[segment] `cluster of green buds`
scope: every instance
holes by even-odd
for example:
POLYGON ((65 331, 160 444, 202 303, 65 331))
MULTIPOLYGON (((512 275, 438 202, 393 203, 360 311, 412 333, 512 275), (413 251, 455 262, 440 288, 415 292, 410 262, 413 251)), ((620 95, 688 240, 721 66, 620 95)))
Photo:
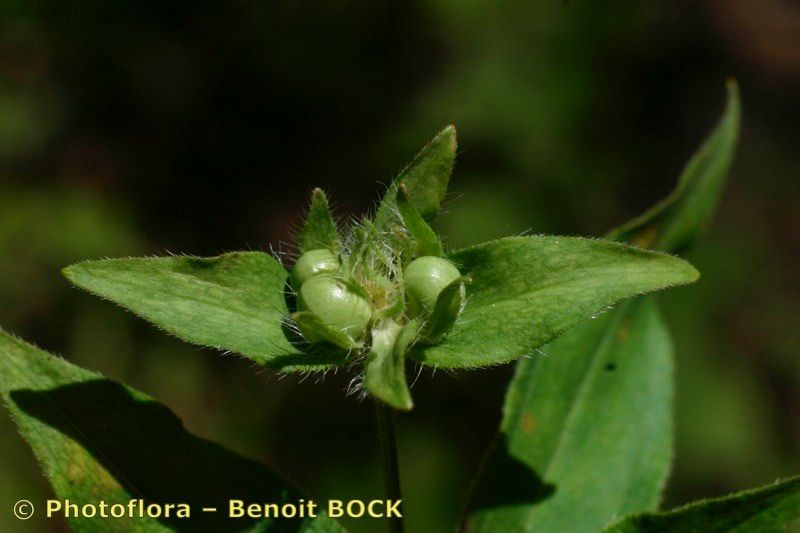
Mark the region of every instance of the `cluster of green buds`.
MULTIPOLYGON (((372 330, 399 332, 404 327, 413 328, 412 342, 434 342, 443 337, 456 321, 465 301, 465 280, 455 265, 444 257, 440 246, 434 251, 435 255, 422 255, 428 251, 420 243, 415 224, 405 224, 406 219, 413 217, 416 224, 425 223, 412 209, 405 187, 398 188, 398 201, 403 207, 392 206, 389 225, 386 232, 378 231, 374 223, 367 221, 355 228, 349 240, 349 249, 340 242, 332 242, 330 248, 314 248, 306 250, 298 257, 291 272, 291 283, 296 299, 296 312, 292 317, 305 342, 352 351, 369 351, 372 344, 372 330)), ((326 201, 321 191, 315 191, 311 209, 318 211, 327 208, 319 205, 326 201)), ((426 238, 434 234, 426 223, 426 238)))
POLYGON ((314 249, 305 253, 298 259, 292 272, 292 282, 297 293, 297 306, 299 314, 295 317, 306 341, 313 343, 328 341, 343 348, 348 348, 367 331, 372 315, 371 306, 364 294, 355 287, 341 274, 341 263, 329 249, 314 249), (341 345, 341 338, 346 341, 341 345))
POLYGON ((319 188, 313 192, 309 209, 297 242, 298 255, 290 272, 287 305, 289 326, 295 333, 291 342, 304 357, 292 357, 291 369, 310 370, 344 366, 363 369, 363 376, 354 380, 361 390, 398 409, 410 409, 413 404, 406 380, 405 361, 410 357, 420 362, 424 352, 446 341, 466 308, 468 280, 446 253, 439 238, 430 225, 438 213, 452 172, 456 149, 455 129, 447 126, 426 146, 389 186, 372 217, 364 218, 342 232, 333 219, 325 194, 319 188))

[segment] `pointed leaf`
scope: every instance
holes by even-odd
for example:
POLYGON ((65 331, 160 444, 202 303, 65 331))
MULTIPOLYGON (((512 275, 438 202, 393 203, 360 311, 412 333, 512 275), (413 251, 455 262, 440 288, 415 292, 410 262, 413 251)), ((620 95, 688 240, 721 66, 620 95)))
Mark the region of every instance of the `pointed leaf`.
POLYGON ((740 118, 740 105, 737 84, 733 79, 727 82, 728 99, 725 111, 716 128, 687 165, 680 177, 676 189, 665 199, 640 216, 612 231, 607 235, 607 239, 629 242, 641 247, 677 252, 686 248, 705 230, 714 212, 732 161, 739 132, 740 118))
POLYGON ((414 248, 413 252, 415 256, 435 256, 439 257, 443 256, 443 250, 442 245, 437 235, 427 223, 414 209, 410 204, 408 191, 405 185, 401 183, 397 198, 397 208, 403 220, 404 225, 409 235, 414 240, 414 248))
POLYGON ((297 325, 302 335, 307 341, 312 343, 321 341, 325 341, 339 348, 346 350, 354 349, 358 347, 357 343, 348 335, 343 331, 332 327, 326 324, 316 315, 310 312, 299 312, 291 315, 291 317, 297 325))
MULTIPOLYGON (((235 252, 211 258, 179 257, 116 259, 78 263, 64 269, 64 275, 76 285, 120 305, 184 340, 196 344, 237 352, 263 365, 273 366, 280 365, 287 355, 301 354, 286 337, 284 321, 288 316, 284 293, 287 273, 279 263, 267 254, 255 252, 235 252)), ((301 364, 294 356, 293 364, 301 364)))
POLYGON ((418 326, 417 321, 412 321, 402 327, 392 320, 387 320, 372 332, 372 345, 365 368, 365 377, 364 386, 372 395, 396 409, 409 410, 413 408, 413 403, 406 380, 405 369, 405 360, 407 351, 416 334, 418 326))
POLYGON ((530 354, 568 329, 622 299, 646 292, 695 281, 700 274, 689 264, 669 255, 645 251, 605 241, 566 237, 532 236, 505 238, 455 252, 449 256, 462 273, 471 277, 465 309, 443 342, 435 346, 417 348, 412 355, 425 364, 448 368, 469 368, 501 363, 530 354))
POLYGON ((392 216, 399 184, 404 184, 408 191, 409 201, 414 210, 421 215, 423 219, 429 222, 433 220, 438 213, 448 185, 455 159, 456 147, 456 131, 452 125, 445 128, 431 140, 390 185, 379 206, 374 219, 378 229, 385 229, 392 216))
POLYGON ((452 328, 461 311, 464 300, 464 284, 472 280, 462 277, 455 280, 445 287, 438 296, 433 309, 425 322, 421 332, 421 336, 426 342, 435 343, 439 342, 452 328))
POLYGON ((288 502, 304 496, 263 465, 187 432, 175 414, 149 396, 53 356, 0 331, 0 396, 30 446, 59 499, 68 499, 77 505, 106 503, 127 505, 131 499, 142 499, 147 503, 188 503, 191 507, 190 518, 122 518, 106 519, 68 518, 69 527, 76 533, 112 530, 125 531, 239 531, 253 526, 259 530, 343 531, 337 524, 325 516, 315 519, 257 521, 246 518, 231 520, 227 518, 227 500, 241 499, 247 502, 288 502), (218 512, 202 512, 202 507, 216 507, 218 512))
POLYGON ((667 533, 723 533, 776 532, 785 530, 800 517, 800 478, 796 477, 772 485, 733 494, 725 497, 698 501, 676 509, 660 513, 643 514, 627 517, 605 529, 605 533, 640 533, 656 531, 667 533))
POLYGON ((585 323, 543 348, 541 353, 520 361, 507 393, 500 436, 491 453, 474 492, 466 520, 470 531, 598 531, 615 516, 656 508, 670 467, 672 452, 672 358, 670 337, 653 298, 639 298, 596 320, 585 323))
POLYGON ((314 249, 325 248, 335 252, 339 245, 339 238, 337 228, 330 211, 327 198, 321 189, 317 188, 313 191, 307 216, 298 241, 298 247, 301 254, 314 249))

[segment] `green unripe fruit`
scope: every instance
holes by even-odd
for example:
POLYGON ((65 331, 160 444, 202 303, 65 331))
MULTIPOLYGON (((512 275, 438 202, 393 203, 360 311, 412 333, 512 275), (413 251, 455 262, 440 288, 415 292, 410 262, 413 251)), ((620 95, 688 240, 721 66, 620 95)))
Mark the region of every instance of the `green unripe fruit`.
POLYGON ((371 307, 367 299, 353 291, 345 282, 330 275, 321 275, 312 277, 302 284, 298 296, 298 310, 311 312, 318 316, 325 325, 344 332, 354 339, 360 337, 368 326, 371 316, 371 307))
POLYGON ((308 280, 313 277, 323 274, 334 274, 339 271, 341 265, 335 255, 329 249, 314 249, 306 252, 298 258, 292 270, 292 281, 296 289, 300 287, 308 280))
POLYGON ((403 272, 404 283, 410 312, 416 315, 424 309, 429 311, 433 308, 439 295, 444 288, 462 275, 454 264, 444 258, 433 256, 423 256, 414 260, 406 266, 403 272))

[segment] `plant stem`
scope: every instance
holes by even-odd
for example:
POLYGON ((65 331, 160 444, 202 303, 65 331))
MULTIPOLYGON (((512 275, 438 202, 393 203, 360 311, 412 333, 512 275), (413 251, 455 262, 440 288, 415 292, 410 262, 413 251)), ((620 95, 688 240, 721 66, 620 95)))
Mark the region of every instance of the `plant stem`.
MULTIPOLYGON (((393 408, 376 399, 375 403, 379 435, 383 462, 384 484, 387 500, 402 500, 401 494, 398 461, 393 408)), ((403 533, 403 517, 391 517, 389 521, 391 533, 403 533)), ((402 515, 402 504, 400 507, 402 515)))

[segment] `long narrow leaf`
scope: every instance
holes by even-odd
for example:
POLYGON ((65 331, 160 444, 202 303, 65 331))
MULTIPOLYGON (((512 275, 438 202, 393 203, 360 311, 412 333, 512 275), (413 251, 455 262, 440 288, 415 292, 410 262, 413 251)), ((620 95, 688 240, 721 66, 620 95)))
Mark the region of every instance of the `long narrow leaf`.
POLYGON ((732 161, 739 133, 741 109, 737 83, 731 79, 727 83, 727 106, 716 128, 687 164, 680 177, 676 189, 665 199, 638 217, 610 232, 606 237, 612 240, 628 242, 643 247, 675 252, 683 250, 692 244, 705 230, 713 215, 732 161))
MULTIPOLYGON (((621 306, 605 317, 572 330, 541 350, 542 354, 520 361, 507 395, 500 438, 480 476, 467 520, 473 529, 483 531, 532 530, 596 531, 613 516, 655 510, 669 473, 672 451, 672 366, 671 341, 660 320, 656 304, 641 300, 621 306), (486 493, 489 486, 506 472, 505 488, 517 498, 486 493), (614 413, 625 426, 615 431, 607 414, 614 413), (550 457, 556 437, 563 444, 561 454, 550 457), (577 375, 582 375, 580 395, 575 390, 577 375), (594 495, 579 502, 573 499, 580 493, 594 495), (530 417, 531 413, 545 413, 545 417, 530 417), (627 408, 619 406, 627 394, 627 408), (573 440, 579 434, 584 445, 573 440)), ((718 200, 736 141, 740 110, 735 82, 728 81, 728 106, 718 127, 686 167, 673 194, 639 218, 610 233, 611 237, 671 251, 682 250, 704 230, 718 200)))
MULTIPOLYGON (((477 484, 467 522, 475 531, 508 530, 543 530, 596 531, 612 517, 634 512, 654 511, 669 473, 673 446, 672 399, 672 358, 670 337, 664 329, 655 303, 648 298, 622 306, 603 319, 580 326, 541 350, 548 355, 520 361, 507 393, 500 439, 496 444, 477 484), (495 494, 487 497, 486 489, 501 472, 513 468, 504 485, 510 494, 534 494, 526 500, 495 494), (617 413, 621 426, 608 419, 609 413, 617 413), (594 495, 579 502, 574 498, 580 493, 594 495), (620 408, 620 401, 626 393, 630 401, 620 408), (580 376, 580 393, 575 392, 576 376, 580 376), (556 439, 561 451, 554 455, 556 439), (512 472, 530 472, 527 477, 512 472)), ((735 81, 728 82, 728 104, 720 124, 684 170, 674 193, 637 219, 611 232, 610 237, 671 251, 683 250, 700 234, 711 217, 719 198, 736 141, 740 110, 735 81)))

